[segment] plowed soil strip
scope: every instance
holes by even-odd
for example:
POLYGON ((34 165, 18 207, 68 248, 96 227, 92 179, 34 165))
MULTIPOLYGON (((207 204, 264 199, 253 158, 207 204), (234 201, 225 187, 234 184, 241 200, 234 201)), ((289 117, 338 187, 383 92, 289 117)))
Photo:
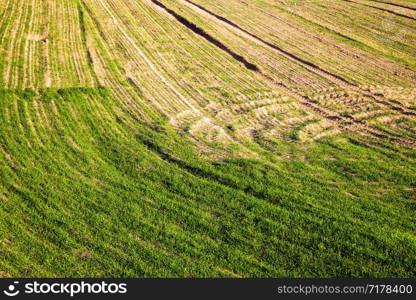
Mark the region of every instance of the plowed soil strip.
POLYGON ((322 68, 315 64, 305 60, 273 44, 268 42, 254 34, 248 31, 237 24, 223 17, 218 15, 199 5, 189 0, 181 0, 187 3, 196 7, 210 15, 234 28, 248 35, 252 38, 269 47, 275 50, 284 56, 302 65, 308 69, 340 85, 341 86, 350 88, 352 85, 349 81, 338 75, 332 73, 322 68))
MULTIPOLYGON (((366 96, 370 98, 379 104, 384 106, 392 110, 401 112, 404 114, 411 116, 416 116, 416 114, 408 108, 401 105, 399 106, 394 105, 383 99, 384 100, 379 99, 379 98, 369 94, 347 80, 320 67, 314 64, 296 56, 289 52, 277 46, 266 41, 252 33, 242 28, 237 24, 223 17, 216 14, 197 4, 196 4, 189 0, 181 0, 184 2, 199 9, 217 19, 242 32, 246 34, 252 38, 268 46, 277 51, 282 55, 300 64, 309 70, 337 84, 342 87, 361 93, 366 96)), ((154 1, 159 1, 155 0, 151 0, 154 1)), ((190 23, 189 21, 186 22, 190 23)))
MULTIPOLYGON (((394 70, 388 66, 384 66, 384 65, 370 59, 363 55, 356 54, 353 50, 349 50, 330 41, 323 38, 304 29, 300 26, 295 25, 282 18, 279 17, 253 4, 243 0, 238 0, 243 4, 247 6, 251 7, 268 16, 282 23, 287 25, 296 30, 328 46, 336 49, 345 54, 350 56, 354 59, 356 59, 371 65, 376 68, 382 70, 391 74, 396 75, 394 70)), ((319 24, 313 22, 309 20, 307 20, 317 26, 327 30, 336 35, 338 35, 345 39, 350 40, 357 44, 363 44, 349 37, 339 33, 331 29, 319 24)))
MULTIPOLYGON (((321 109, 315 105, 312 104, 310 99, 306 97, 302 96, 295 92, 291 90, 283 84, 276 81, 261 72, 258 67, 248 63, 249 67, 245 63, 244 65, 250 70, 254 71, 258 75, 270 85, 288 94, 299 100, 304 105, 310 108, 316 112, 320 115, 329 118, 333 121, 338 118, 332 118, 321 109)), ((228 49, 228 47, 218 40, 214 38, 191 22, 165 6, 157 0, 150 0, 155 4, 162 8, 182 24, 197 34, 202 36, 210 42, 216 46, 223 50, 228 49)), ((238 61, 243 62, 247 62, 247 60, 238 54, 234 54, 239 58, 238 61)), ((337 124, 342 128, 345 127, 341 124, 337 124)), ((225 52, 229 53, 228 51, 225 52)))
POLYGON ((368 4, 361 3, 350 0, 341 0, 343 1, 356 4, 365 6, 369 7, 386 12, 402 17, 407 18, 412 20, 416 20, 414 17, 403 14, 387 9, 379 7, 378 7, 368 4))
MULTIPOLYGON (((355 39, 336 30, 327 26, 324 25, 316 22, 316 20, 307 18, 304 16, 297 14, 293 11, 292 14, 297 17, 302 18, 318 27, 330 32, 335 35, 343 38, 350 41, 363 46, 372 48, 362 42, 355 39)), ((249 4, 253 6, 255 5, 251 4, 249 4)))
POLYGON ((154 4, 162 8, 172 16, 178 21, 185 26, 195 33, 201 36, 211 43, 213 44, 230 55, 235 59, 245 65, 246 68, 250 70, 257 71, 259 67, 249 62, 243 57, 239 55, 230 49, 220 41, 212 36, 196 25, 165 6, 165 5, 160 2, 156 0, 151 0, 154 4))
POLYGON ((408 5, 393 3, 393 2, 377 0, 372 0, 372 1, 386 4, 398 7, 405 8, 407 9, 416 11, 416 8, 414 7, 408 6, 408 5))
MULTIPOLYGON (((318 114, 334 123, 340 128, 346 129, 348 128, 353 130, 360 126, 360 132, 365 132, 368 134, 378 138, 387 139, 400 144, 414 147, 415 144, 404 140, 380 133, 377 128, 371 128, 362 122, 347 114, 341 114, 335 111, 330 111, 329 109, 322 107, 315 101, 305 96, 299 94, 293 91, 282 83, 276 81, 272 78, 265 74, 257 67, 253 65, 254 67, 245 66, 274 88, 287 94, 295 98, 302 104, 318 114)), ((209 41, 218 47, 224 50, 224 48, 229 49, 221 42, 214 38, 191 22, 165 6, 157 0, 150 0, 155 4, 162 8, 176 19, 182 24, 194 32, 204 37, 209 41), (212 40, 216 41, 214 44, 212 40), (199 30, 194 30, 196 28, 199 30)), ((248 60, 237 54, 236 55, 246 61, 248 60)), ((374 97, 372 97, 375 101, 374 97)))
MULTIPOLYGON (((356 59, 361 57, 360 56, 337 45, 333 43, 326 41, 322 38, 312 33, 281 18, 274 15, 259 7, 255 6, 255 5, 242 0, 240 0, 241 3, 247 6, 251 7, 268 16, 279 21, 279 22, 283 23, 296 30, 317 40, 320 42, 337 49, 342 52, 356 59)), ((370 62, 366 60, 367 63, 372 63, 370 62)), ((349 39, 351 39, 348 37, 343 37, 349 39)))

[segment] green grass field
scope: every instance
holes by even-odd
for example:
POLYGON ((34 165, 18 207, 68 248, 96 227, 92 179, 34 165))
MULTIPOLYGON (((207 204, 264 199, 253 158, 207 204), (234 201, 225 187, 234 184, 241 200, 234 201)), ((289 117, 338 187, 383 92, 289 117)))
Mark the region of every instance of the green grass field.
POLYGON ((353 1, 191 0, 0 0, 0 277, 416 277, 416 1, 353 1))

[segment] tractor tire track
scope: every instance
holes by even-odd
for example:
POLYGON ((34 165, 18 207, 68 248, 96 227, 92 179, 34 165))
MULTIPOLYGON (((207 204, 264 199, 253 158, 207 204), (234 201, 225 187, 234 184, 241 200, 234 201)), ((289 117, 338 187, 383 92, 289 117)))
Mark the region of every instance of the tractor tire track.
POLYGON ((108 7, 103 1, 104 0, 99 0, 101 5, 110 17, 112 19, 113 23, 118 29, 121 33, 132 46, 140 55, 145 62, 147 63, 150 68, 164 84, 170 88, 172 92, 176 95, 187 105, 194 111, 199 111, 173 86, 169 83, 167 79, 160 73, 156 67, 143 52, 128 34, 122 27, 119 22, 113 14, 108 7))
POLYGON ((385 139, 398 144, 409 147, 416 147, 416 142, 412 142, 402 139, 402 136, 396 135, 394 138, 391 133, 376 127, 370 126, 348 114, 339 112, 323 107, 315 100, 311 99, 292 90, 283 84, 260 72, 257 72, 257 75, 264 80, 271 86, 289 95, 298 100, 301 104, 310 109, 322 117, 328 120, 341 129, 363 133, 381 139, 385 139))
POLYGON ((98 76, 94 68, 94 61, 92 55, 89 48, 87 36, 87 28, 85 18, 85 14, 84 9, 81 3, 78 3, 77 7, 79 15, 79 24, 80 28, 81 38, 83 45, 84 50, 87 58, 87 62, 88 68, 93 78, 93 85, 96 85, 99 81, 98 76))
POLYGON ((45 1, 44 6, 44 8, 47 13, 48 17, 44 19, 45 23, 45 35, 46 39, 42 40, 43 60, 42 60, 44 71, 43 82, 45 87, 47 88, 51 86, 52 85, 51 72, 49 52, 49 42, 48 38, 49 34, 49 29, 50 23, 49 19, 50 13, 50 8, 49 1, 45 1))

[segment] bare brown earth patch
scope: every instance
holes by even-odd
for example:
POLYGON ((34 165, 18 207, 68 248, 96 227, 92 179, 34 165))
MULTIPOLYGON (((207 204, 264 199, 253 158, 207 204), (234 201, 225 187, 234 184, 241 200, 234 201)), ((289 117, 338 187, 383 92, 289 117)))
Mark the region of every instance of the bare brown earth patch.
POLYGON ((39 34, 29 34, 27 35, 27 39, 33 41, 43 41, 47 39, 48 39, 49 33, 46 33, 41 35, 39 34))
POLYGON ((11 278, 12 277, 11 274, 3 271, 0 271, 0 278, 11 278))

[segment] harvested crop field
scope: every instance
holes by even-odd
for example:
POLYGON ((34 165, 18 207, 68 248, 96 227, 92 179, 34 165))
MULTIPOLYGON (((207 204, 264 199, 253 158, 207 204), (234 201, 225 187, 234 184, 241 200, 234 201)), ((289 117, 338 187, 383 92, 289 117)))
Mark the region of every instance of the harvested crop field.
POLYGON ((0 0, 0 277, 416 277, 416 0, 323 0, 317 1, 281 0, 0 0))

